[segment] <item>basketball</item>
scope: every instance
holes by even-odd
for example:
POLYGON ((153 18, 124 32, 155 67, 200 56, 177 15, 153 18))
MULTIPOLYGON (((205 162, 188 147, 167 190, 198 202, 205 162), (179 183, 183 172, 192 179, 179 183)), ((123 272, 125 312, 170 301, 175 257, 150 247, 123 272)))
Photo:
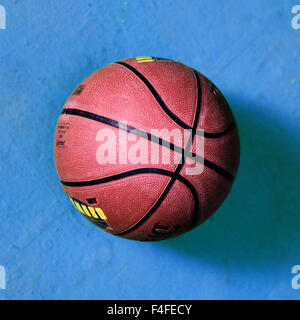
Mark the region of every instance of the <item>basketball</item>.
POLYGON ((240 154, 240 146, 237 126, 227 101, 215 85, 201 73, 181 63, 166 59, 154 57, 140 57, 125 59, 105 66, 91 75, 76 88, 65 104, 57 124, 54 141, 55 162, 58 175, 65 192, 76 209, 85 217, 100 228, 112 234, 129 239, 146 241, 161 240, 180 235, 194 228, 210 217, 220 206, 230 191, 237 172, 240 154))

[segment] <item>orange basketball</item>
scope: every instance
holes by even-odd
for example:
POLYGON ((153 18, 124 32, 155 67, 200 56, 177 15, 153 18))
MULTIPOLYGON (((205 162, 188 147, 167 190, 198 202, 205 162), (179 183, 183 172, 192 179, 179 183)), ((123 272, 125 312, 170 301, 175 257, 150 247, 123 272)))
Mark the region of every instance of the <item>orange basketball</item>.
POLYGON ((54 145, 56 168, 63 187, 73 204, 86 218, 105 231, 126 238, 138 240, 160 240, 179 235, 195 227, 207 219, 221 204, 230 190, 238 168, 239 158, 239 134, 230 107, 218 89, 204 76, 186 65, 166 59, 150 57, 127 59, 110 64, 95 72, 80 84, 68 99, 58 120, 54 145))

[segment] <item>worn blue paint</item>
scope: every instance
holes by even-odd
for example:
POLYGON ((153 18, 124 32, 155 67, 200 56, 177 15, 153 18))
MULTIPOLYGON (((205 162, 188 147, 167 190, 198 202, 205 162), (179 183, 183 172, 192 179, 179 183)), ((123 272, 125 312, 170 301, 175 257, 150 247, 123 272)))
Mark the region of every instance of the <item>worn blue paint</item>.
POLYGON ((299 190, 300 172, 299 159, 300 153, 299 137, 300 31, 291 28, 293 1, 253 0, 142 1, 52 0, 0 0, 6 11, 6 30, 0 30, 0 130, 1 134, 0 161, 1 178, 0 187, 0 264, 6 268, 6 290, 0 290, 0 299, 26 298, 33 299, 202 299, 300 299, 300 291, 291 288, 291 266, 300 263, 300 203, 299 190), (231 194, 215 215, 196 230, 175 239, 157 243, 140 243, 117 238, 98 230, 75 211, 59 184, 53 160, 53 138, 56 122, 64 103, 76 85, 94 71, 110 62, 126 57, 143 55, 169 57, 194 67, 214 81, 228 99, 236 116, 241 134, 242 152, 240 170, 231 194))

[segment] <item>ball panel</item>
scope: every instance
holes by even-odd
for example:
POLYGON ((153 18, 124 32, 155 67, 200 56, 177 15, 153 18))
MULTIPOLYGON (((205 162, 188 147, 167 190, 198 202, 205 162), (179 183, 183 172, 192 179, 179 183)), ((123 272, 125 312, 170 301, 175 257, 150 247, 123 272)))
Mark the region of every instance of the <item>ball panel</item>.
POLYGON ((195 204, 190 190, 183 184, 179 181, 176 181, 165 199, 153 215, 144 223, 138 228, 127 234, 122 236, 129 239, 148 241, 161 240, 176 236, 189 230, 193 222, 195 204))
POLYGON ((190 126, 193 124, 197 95, 197 91, 196 82, 193 70, 181 63, 168 60, 154 60, 151 62, 140 63, 135 59, 129 58, 120 61, 127 63, 140 72, 152 85, 161 97, 169 109, 184 122, 190 126))
MULTIPOLYGON (((72 115, 62 114, 59 119, 55 135, 55 144, 54 149, 57 172, 61 180, 66 181, 81 181, 92 180, 117 174, 123 172, 140 168, 158 168, 174 172, 178 162, 181 157, 181 154, 168 149, 156 143, 130 133, 128 137, 125 132, 105 124, 89 119, 72 115), (104 154, 106 149, 111 150, 110 156, 115 155, 115 164, 100 163, 109 157, 104 154), (140 163, 134 164, 130 156, 136 154, 140 149, 146 152, 140 152, 138 159, 140 163), (119 145, 119 141, 133 137, 133 141, 128 141, 126 148, 119 145), (102 138, 108 128, 109 135, 113 132, 115 139, 102 138), (162 155, 170 155, 170 163, 162 163, 162 155), (68 127, 68 129, 64 129, 65 133, 61 133, 61 127, 68 127), (57 143, 59 141, 64 141, 63 147, 57 143), (119 159, 124 159, 124 163, 120 163, 119 159), (139 142, 140 148, 136 147, 139 142), (59 135, 63 135, 62 139, 59 135)), ((162 133, 161 137, 169 142, 170 138, 166 133, 162 133)), ((176 142, 171 136, 171 142, 176 142)))
MULTIPOLYGON (((218 138, 214 138, 212 139, 208 138, 204 138, 204 152, 203 156, 208 160, 221 168, 225 170, 234 177, 236 175, 239 163, 240 156, 240 152, 239 147, 240 146, 239 139, 238 131, 236 127, 226 134, 218 138)), ((192 148, 193 153, 199 154, 199 148, 197 145, 197 141, 195 138, 192 148)), ((199 137, 200 142, 198 142, 200 145, 201 141, 199 137)))
POLYGON ((226 100, 214 84, 204 76, 202 74, 198 73, 201 80, 202 94, 202 105, 199 124, 199 128, 204 130, 205 132, 214 133, 220 132, 225 130, 231 125, 234 120, 231 110, 226 100))
POLYGON ((143 216, 144 216, 157 200, 165 188, 170 179, 169 177, 155 174, 142 174, 90 187, 79 187, 81 188, 64 186, 65 191, 69 197, 76 199, 87 205, 87 199, 91 198, 95 198, 98 202, 90 205, 92 207, 98 207, 102 209, 107 219, 106 221, 108 225, 107 231, 114 233, 120 233, 133 225, 143 216))
POLYGON ((198 219, 196 225, 198 225, 207 219, 217 210, 224 200, 229 192, 231 188, 232 184, 228 180, 224 178, 214 171, 206 167, 205 166, 200 178, 196 175, 185 175, 185 168, 188 166, 185 164, 180 174, 187 179, 194 187, 196 190, 200 204, 200 210, 198 215, 198 219))
MULTIPOLYGON (((159 104, 141 80, 134 74, 124 67, 118 64, 111 64, 97 71, 80 84, 85 86, 80 95, 71 95, 63 108, 75 108, 94 113, 117 121, 126 122, 128 125, 150 132, 152 128, 164 128, 170 130, 177 128, 182 130, 161 108, 159 104)), ((193 107, 189 114, 193 115, 194 109, 193 107)))

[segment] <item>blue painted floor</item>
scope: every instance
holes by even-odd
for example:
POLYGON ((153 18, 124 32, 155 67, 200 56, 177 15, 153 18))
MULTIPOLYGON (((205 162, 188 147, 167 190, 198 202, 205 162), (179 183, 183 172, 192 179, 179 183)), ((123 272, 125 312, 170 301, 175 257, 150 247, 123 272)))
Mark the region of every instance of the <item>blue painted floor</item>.
POLYGON ((0 186, 0 264, 6 268, 6 290, 0 290, 0 299, 300 299, 300 291, 291 287, 291 267, 300 263, 300 163, 300 110, 300 30, 293 29, 291 24, 294 1, 252 0, 137 1, 55 0, 0 0, 0 4, 6 8, 6 30, 0 30, 0 130, 1 137, 0 162, 1 179, 0 186), (109 63, 125 57, 145 55, 166 57, 183 62, 205 74, 221 89, 232 107, 240 130, 242 151, 239 173, 229 197, 214 216, 195 230, 175 239, 154 243, 142 243, 117 238, 98 230, 74 209, 61 187, 55 169, 53 153, 53 139, 56 122, 65 101, 76 86, 91 73, 109 63))

